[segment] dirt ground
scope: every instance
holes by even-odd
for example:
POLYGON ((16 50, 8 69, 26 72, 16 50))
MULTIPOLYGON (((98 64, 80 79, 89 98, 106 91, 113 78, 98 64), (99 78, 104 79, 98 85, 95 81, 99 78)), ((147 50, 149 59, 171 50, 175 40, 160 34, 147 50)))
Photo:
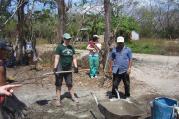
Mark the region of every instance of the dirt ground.
MULTIPOLYGON (((23 82, 24 84, 23 86, 15 90, 15 94, 19 100, 27 105, 27 109, 24 118, 29 119, 91 119, 104 119, 104 116, 100 112, 94 99, 93 94, 97 97, 99 102, 109 101, 107 96, 111 89, 111 80, 106 80, 103 87, 99 87, 100 80, 104 78, 104 74, 100 73, 97 81, 96 79, 92 80, 88 77, 87 72, 82 72, 73 75, 74 83, 74 89, 76 93, 79 98, 79 104, 74 103, 69 97, 67 91, 65 84, 63 86, 62 101, 63 107, 55 107, 52 103, 55 95, 54 76, 43 77, 32 79, 35 77, 41 76, 45 73, 53 70, 49 68, 44 68, 38 71, 34 70, 29 66, 22 66, 20 67, 12 68, 8 69, 8 76, 15 77, 17 82, 23 82)), ((179 57, 175 56, 146 55, 144 54, 134 54, 134 58, 132 71, 131 76, 131 100, 136 102, 144 111, 146 115, 142 118, 150 116, 150 107, 149 102, 156 97, 165 96, 173 98, 179 99, 179 57)), ((121 82, 119 91, 123 92, 123 85, 121 82)))

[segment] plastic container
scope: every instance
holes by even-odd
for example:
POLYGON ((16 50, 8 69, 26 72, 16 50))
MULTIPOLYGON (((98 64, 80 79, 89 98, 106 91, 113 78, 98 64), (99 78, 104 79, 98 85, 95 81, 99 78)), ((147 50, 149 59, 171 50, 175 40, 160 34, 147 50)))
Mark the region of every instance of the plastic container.
POLYGON ((164 97, 159 97, 161 98, 155 98, 151 103, 151 118, 154 119, 175 119, 175 113, 174 115, 175 111, 174 113, 174 107, 177 106, 177 100, 172 99, 164 97))

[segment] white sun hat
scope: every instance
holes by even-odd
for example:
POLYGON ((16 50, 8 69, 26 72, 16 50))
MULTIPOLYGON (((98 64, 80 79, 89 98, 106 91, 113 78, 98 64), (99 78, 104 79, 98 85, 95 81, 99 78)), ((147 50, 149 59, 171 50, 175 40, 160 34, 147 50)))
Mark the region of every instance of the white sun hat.
POLYGON ((93 38, 98 38, 99 40, 99 36, 95 34, 94 36, 93 34, 93 38))

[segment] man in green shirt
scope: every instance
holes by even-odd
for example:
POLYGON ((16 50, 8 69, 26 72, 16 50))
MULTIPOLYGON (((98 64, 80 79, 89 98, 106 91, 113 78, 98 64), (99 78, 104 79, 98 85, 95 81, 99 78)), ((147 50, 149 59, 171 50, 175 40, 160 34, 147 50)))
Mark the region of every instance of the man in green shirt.
POLYGON ((56 97, 57 99, 55 103, 56 103, 56 106, 60 106, 61 104, 60 98, 61 94, 61 88, 63 80, 64 77, 66 84, 68 88, 68 90, 71 95, 72 100, 76 102, 78 102, 77 98, 74 96, 74 92, 72 90, 73 85, 72 80, 72 72, 68 73, 64 73, 56 74, 56 72, 61 71, 71 71, 72 67, 72 63, 74 66, 74 73, 78 73, 77 60, 75 56, 75 51, 73 47, 70 44, 71 37, 70 34, 66 33, 63 35, 64 41, 63 43, 58 45, 56 49, 55 56, 54 68, 54 72, 56 77, 56 83, 55 81, 56 89, 56 97))

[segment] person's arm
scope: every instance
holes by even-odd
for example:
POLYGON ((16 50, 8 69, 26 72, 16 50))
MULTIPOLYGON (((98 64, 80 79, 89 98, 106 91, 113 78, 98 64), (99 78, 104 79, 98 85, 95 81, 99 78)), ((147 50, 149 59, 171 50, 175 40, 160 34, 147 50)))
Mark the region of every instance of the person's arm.
POLYGON ((77 59, 75 53, 73 56, 73 63, 74 67, 78 68, 76 67, 78 67, 77 64, 77 59))
POLYGON ((56 54, 55 57, 54 64, 54 68, 57 68, 59 61, 60 57, 61 56, 56 54))
POLYGON ((130 59, 129 62, 128 70, 128 74, 132 73, 131 72, 132 63, 132 59, 130 59))
POLYGON ((1 86, 6 84, 6 79, 4 78, 6 78, 5 74, 5 70, 4 66, 0 65, 0 84, 1 86))
POLYGON ((60 60, 60 56, 61 50, 59 45, 56 49, 54 59, 54 67, 53 71, 56 72, 57 72, 57 70, 58 64, 60 60))
POLYGON ((113 60, 112 55, 112 53, 113 55, 112 50, 111 48, 111 50, 108 57, 109 57, 109 73, 112 74, 112 68, 114 58, 113 60))
POLYGON ((109 63, 109 73, 112 74, 112 64, 113 62, 110 58, 109 63))
POLYGON ((101 44, 96 44, 95 43, 94 48, 96 51, 100 51, 101 47, 101 44))
POLYGON ((73 57, 73 61, 74 69, 74 73, 78 73, 78 70, 77 59, 74 53, 73 57))
POLYGON ((92 47, 91 49, 90 44, 89 45, 88 43, 87 50, 92 51, 95 49, 93 48, 92 47))
POLYGON ((128 74, 132 73, 131 72, 132 62, 132 52, 129 48, 128 58, 129 56, 128 69, 128 74))
POLYGON ((128 68, 131 69, 132 65, 132 59, 130 59, 129 62, 129 64, 128 68))

